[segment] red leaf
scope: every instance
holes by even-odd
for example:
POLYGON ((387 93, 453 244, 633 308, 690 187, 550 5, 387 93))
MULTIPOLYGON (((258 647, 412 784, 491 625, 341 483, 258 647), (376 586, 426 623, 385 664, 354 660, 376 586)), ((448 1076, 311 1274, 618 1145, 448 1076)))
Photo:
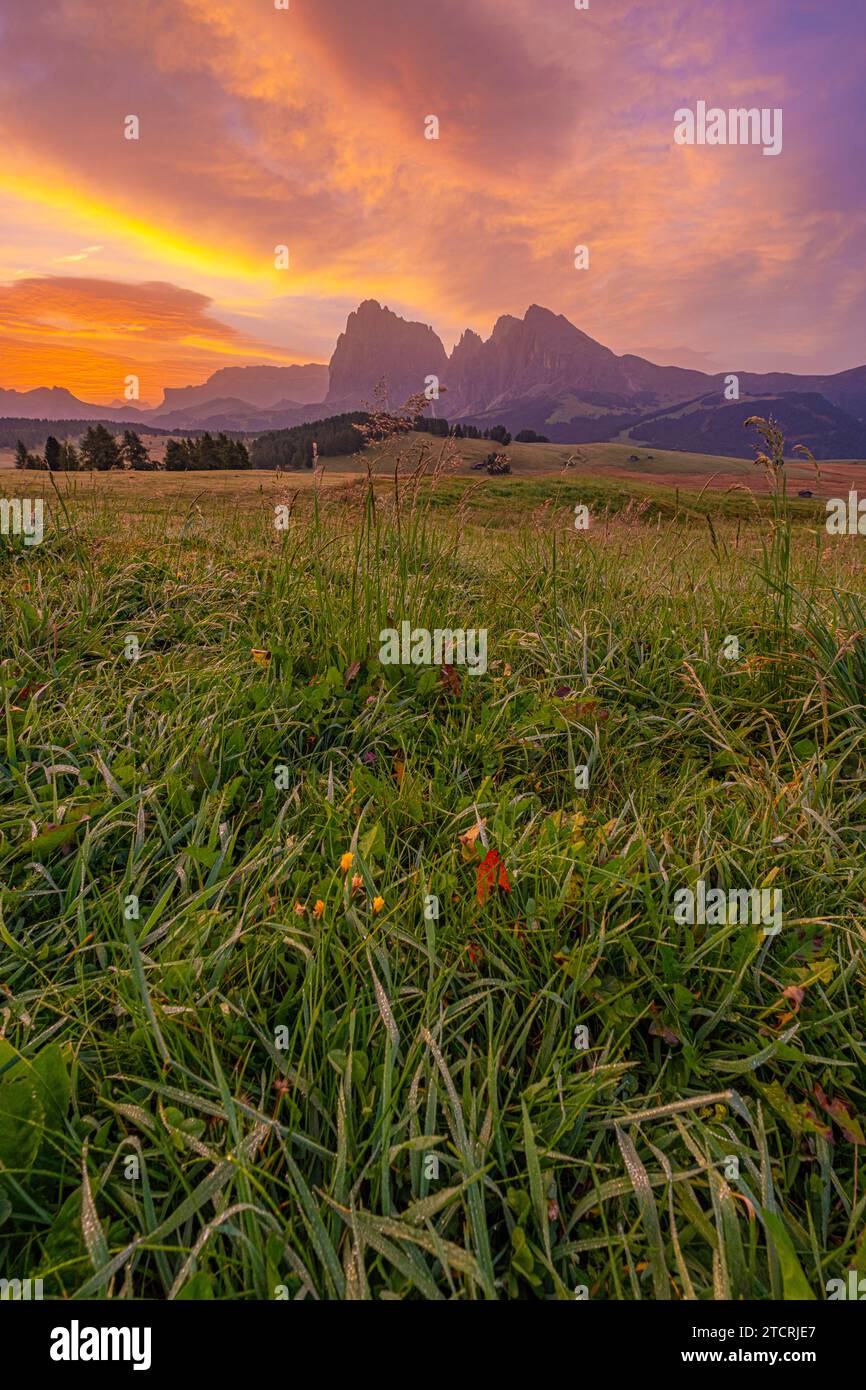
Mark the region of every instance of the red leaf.
POLYGON ((497 885, 506 892, 512 892, 505 867, 500 858, 498 850, 491 849, 480 864, 476 867, 477 895, 478 902, 483 905, 490 891, 497 885))
POLYGON ((34 694, 38 695, 43 691, 48 688, 47 683, 40 683, 34 682, 23 687, 14 698, 16 702, 25 699, 34 694))

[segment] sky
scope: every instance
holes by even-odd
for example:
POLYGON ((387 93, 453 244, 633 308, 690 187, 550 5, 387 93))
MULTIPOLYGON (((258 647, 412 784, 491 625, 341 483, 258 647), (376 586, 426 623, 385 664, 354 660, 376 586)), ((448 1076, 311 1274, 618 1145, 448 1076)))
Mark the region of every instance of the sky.
POLYGON ((469 326, 486 337, 498 316, 542 303, 616 351, 711 370, 833 372, 866 363, 866 2, 844 0, 590 0, 587 11, 563 0, 298 0, 278 10, 272 0, 2 0, 0 33, 0 387, 65 386, 83 399, 106 404, 121 398, 128 375, 140 378, 140 401, 158 405, 164 387, 199 383, 220 366, 327 361, 349 312, 366 297, 435 327, 448 349, 469 326), (783 149, 771 158, 758 146, 677 145, 674 113, 699 101, 718 107, 782 108, 783 149), (589 268, 575 269, 577 245, 589 247, 589 268), (124 138, 128 116, 138 117, 138 140, 124 138), (439 139, 424 137, 431 114, 439 120, 439 139), (281 246, 288 247, 288 267, 274 264, 281 246))

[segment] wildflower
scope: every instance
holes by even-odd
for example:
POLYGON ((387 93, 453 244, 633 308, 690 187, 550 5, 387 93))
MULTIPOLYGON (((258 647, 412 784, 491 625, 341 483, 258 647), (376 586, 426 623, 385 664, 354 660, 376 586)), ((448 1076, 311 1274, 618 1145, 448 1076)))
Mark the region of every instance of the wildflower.
POLYGON ((306 909, 305 905, 297 901, 294 905, 294 913, 299 916, 305 915, 306 909))
POLYGON ((325 904, 323 900, 317 899, 315 903, 313 911, 316 918, 318 919, 323 916, 325 909, 325 904))
POLYGON ((351 885, 351 889, 353 893, 359 890, 363 885, 362 875, 356 874, 352 876, 351 885))
POLYGON ((377 915, 381 912, 385 905, 384 897, 380 896, 376 896, 372 902, 372 910, 375 915, 377 915))
POLYGON ((354 856, 352 852, 347 852, 342 855, 340 862, 340 867, 342 872, 345 873, 352 867, 354 856))

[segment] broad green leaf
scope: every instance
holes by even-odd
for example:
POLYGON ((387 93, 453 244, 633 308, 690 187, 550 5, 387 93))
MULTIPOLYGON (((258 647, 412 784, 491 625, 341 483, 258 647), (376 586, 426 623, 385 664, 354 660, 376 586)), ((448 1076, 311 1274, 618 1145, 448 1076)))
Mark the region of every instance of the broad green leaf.
POLYGON ((814 1293, 812 1292, 781 1218, 778 1214, 763 1210, 762 1215, 763 1221, 776 1250, 782 1275, 785 1300, 807 1300, 814 1301, 814 1293))
POLYGON ((38 1094, 45 1111, 47 1123, 55 1127, 62 1126, 69 1106, 71 1091, 71 1086, 67 1065, 59 1044, 52 1043, 41 1049, 32 1059, 31 1065, 36 1081, 38 1094))
POLYGON ((45 1120, 45 1113, 38 1097, 36 1085, 26 1075, 14 1080, 4 1081, 0 1085, 0 1164, 17 1172, 19 1177, 27 1172, 33 1164, 42 1139, 45 1120))

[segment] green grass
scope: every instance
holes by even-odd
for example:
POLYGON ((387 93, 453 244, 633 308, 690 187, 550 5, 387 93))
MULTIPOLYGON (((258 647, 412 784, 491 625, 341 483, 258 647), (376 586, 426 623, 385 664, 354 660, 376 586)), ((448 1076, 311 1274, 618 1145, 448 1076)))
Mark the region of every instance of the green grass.
POLYGON ((0 541, 4 724, 0 768, 0 1277, 43 1277, 46 1297, 383 1298, 571 1298, 580 1284, 596 1299, 822 1296, 826 1280, 866 1266, 857 1150, 864 1104, 864 543, 828 538, 801 509, 792 527, 761 503, 727 516, 725 498, 639 500, 616 484, 487 481, 480 496, 460 480, 303 493, 285 533, 272 526, 277 482, 242 510, 197 477, 195 503, 97 488, 55 507, 41 548, 0 541), (488 674, 381 666, 378 632, 407 618, 416 626, 487 628, 488 674), (752 925, 677 925, 673 893, 701 878, 724 887, 781 887, 785 928, 775 939, 752 925), (508 881, 478 901, 483 840, 501 855, 508 881), (574 532, 572 485, 596 510, 589 532, 574 532), (590 789, 574 791, 574 765, 590 766, 590 789), (740 638, 739 660, 719 655, 730 634, 740 638))

